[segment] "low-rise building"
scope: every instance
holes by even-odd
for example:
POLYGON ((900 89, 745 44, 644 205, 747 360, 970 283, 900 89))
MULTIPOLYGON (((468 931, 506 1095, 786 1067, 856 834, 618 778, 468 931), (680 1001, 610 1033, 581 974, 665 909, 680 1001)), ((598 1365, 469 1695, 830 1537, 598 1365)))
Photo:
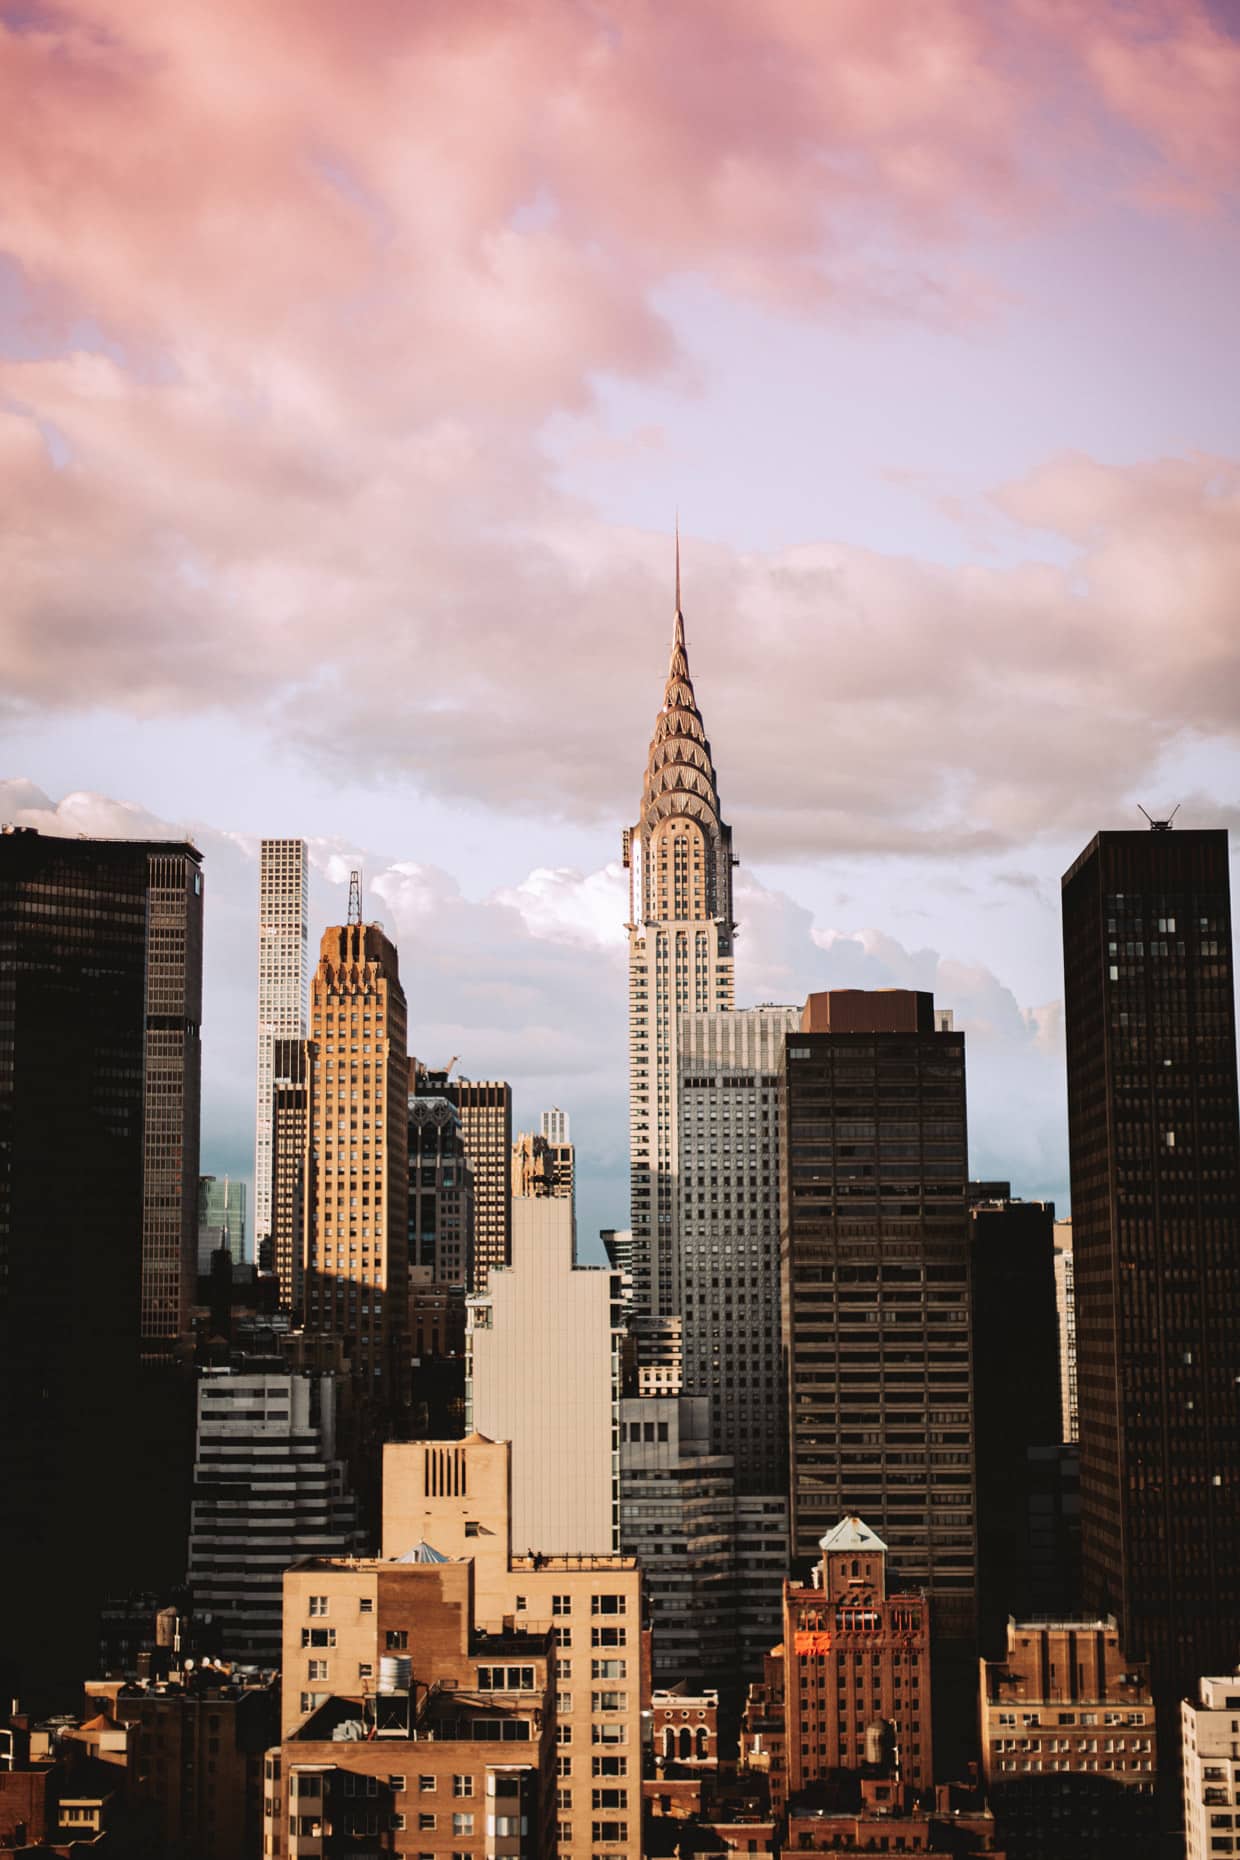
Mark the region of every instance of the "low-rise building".
POLYGON ((1214 1856, 1240 1854, 1240 1672, 1225 1676, 1201 1678, 1198 1699, 1184 1699, 1181 1704, 1182 1774, 1186 1860, 1214 1860, 1214 1856))
POLYGON ((266 1758, 264 1860, 306 1860, 332 1854, 479 1855, 547 1860, 555 1853, 557 1736, 553 1629, 548 1625, 500 1623, 484 1628, 475 1616, 475 1569, 470 1557, 450 1558, 422 1543, 401 1559, 312 1560, 285 1576, 284 1739, 266 1758))
POLYGON ((87 1684, 87 1706, 98 1714, 83 1730, 111 1723, 122 1738, 131 1738, 125 1787, 131 1803, 150 1811, 160 1850, 183 1860, 257 1860, 261 1849, 264 1753, 278 1732, 279 1691, 273 1678, 253 1682, 221 1666, 188 1667, 157 1681, 104 1679, 87 1684))
POLYGON ((1009 1623, 1005 1658, 981 1662, 980 1706, 983 1777, 1003 1842, 1012 1860, 1068 1860, 1068 1856, 1123 1856, 1132 1860, 1154 1851, 1157 1744, 1154 1706, 1145 1665, 1126 1660, 1114 1618, 1009 1623))

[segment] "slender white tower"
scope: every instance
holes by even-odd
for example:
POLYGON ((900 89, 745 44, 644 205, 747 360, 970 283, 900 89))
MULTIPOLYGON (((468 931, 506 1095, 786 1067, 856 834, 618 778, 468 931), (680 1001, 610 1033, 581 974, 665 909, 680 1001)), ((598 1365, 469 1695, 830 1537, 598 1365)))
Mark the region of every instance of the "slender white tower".
POLYGON ((639 822, 624 833, 623 857, 630 874, 629 975, 631 1206, 634 1311, 673 1315, 677 1309, 676 1181, 677 1174, 678 1014, 688 1011, 731 1010, 734 1004, 731 830, 722 819, 713 763, 689 672, 680 597, 679 539, 677 535, 674 631, 668 677, 649 752, 639 822))
POLYGON ((308 980, 308 871, 305 841, 287 839, 264 839, 261 843, 258 962, 257 1073, 254 1208, 253 1232, 256 1259, 272 1231, 273 1048, 276 1038, 306 1039, 308 980))

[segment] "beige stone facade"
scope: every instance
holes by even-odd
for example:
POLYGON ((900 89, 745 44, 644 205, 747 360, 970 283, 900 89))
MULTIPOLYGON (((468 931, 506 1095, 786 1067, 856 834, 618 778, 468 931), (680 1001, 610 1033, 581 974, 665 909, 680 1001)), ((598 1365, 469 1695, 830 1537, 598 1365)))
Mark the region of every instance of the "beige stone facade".
POLYGON ((649 1693, 649 1641, 643 1630, 642 1574, 636 1559, 617 1555, 513 1555, 510 1541, 509 1445, 474 1435, 460 1442, 391 1444, 385 1449, 383 1555, 390 1559, 425 1541, 443 1555, 472 1558, 475 1619, 501 1627, 548 1627, 552 1633, 556 1666, 557 1852, 568 1860, 597 1860, 603 1853, 638 1860, 641 1850, 641 1712, 649 1693))
POLYGON ((312 981, 308 1183, 305 1205, 305 1331, 346 1338, 354 1376, 369 1395, 395 1406, 407 1371, 408 1242, 407 1223, 408 1066, 406 1005, 395 947, 378 925, 351 924, 327 929, 322 938, 319 964, 312 981))
POLYGON ((549 1553, 608 1553, 619 1547, 619 1520, 617 1411, 621 1317, 618 1277, 610 1268, 576 1266, 571 1202, 555 1196, 516 1196, 512 1208, 512 1265, 491 1273, 487 1289, 468 1300, 468 1362, 471 1423, 482 1434, 511 1441, 513 1542, 549 1553))

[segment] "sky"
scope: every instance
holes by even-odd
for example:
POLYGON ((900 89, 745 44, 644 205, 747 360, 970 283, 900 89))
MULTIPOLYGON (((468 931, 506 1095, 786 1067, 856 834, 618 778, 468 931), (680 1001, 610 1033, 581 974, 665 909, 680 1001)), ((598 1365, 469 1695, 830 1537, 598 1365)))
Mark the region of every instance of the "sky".
POLYGON ((0 0, 0 817, 62 833, 191 833, 207 859, 203 1169, 245 1175, 252 1168, 258 840, 294 834, 312 842, 314 931, 344 915, 349 867, 363 866, 368 909, 398 940, 416 1055, 513 1082, 520 1127, 556 1103, 573 1116, 582 1235, 628 1221, 623 827, 633 821, 671 641, 673 524, 679 511, 689 656, 738 853, 737 1004, 801 1000, 811 987, 930 987, 967 1033, 972 1170, 1067 1207, 1058 877, 1097 828, 1141 825, 1138 804, 1196 827, 1240 824, 1240 402, 1234 359, 1240 140, 1240 8, 1229 0, 688 0, 674 8, 633 0, 424 0, 181 0, 157 9, 107 0, 0 0))

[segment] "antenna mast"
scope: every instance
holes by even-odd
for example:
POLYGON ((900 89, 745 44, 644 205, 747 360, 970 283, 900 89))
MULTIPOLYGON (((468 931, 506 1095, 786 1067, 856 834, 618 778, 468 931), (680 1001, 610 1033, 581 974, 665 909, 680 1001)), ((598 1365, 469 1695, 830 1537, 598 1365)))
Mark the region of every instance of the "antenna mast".
POLYGON ((360 869, 355 869, 350 872, 348 914, 347 921, 349 925, 360 925, 362 921, 362 875, 360 869))
POLYGON ((1159 832, 1166 832, 1172 830, 1172 824, 1175 816, 1180 810, 1180 804, 1176 805, 1169 816, 1165 818, 1156 818, 1150 815, 1142 805, 1138 804, 1139 809, 1148 821, 1152 831, 1159 832))

